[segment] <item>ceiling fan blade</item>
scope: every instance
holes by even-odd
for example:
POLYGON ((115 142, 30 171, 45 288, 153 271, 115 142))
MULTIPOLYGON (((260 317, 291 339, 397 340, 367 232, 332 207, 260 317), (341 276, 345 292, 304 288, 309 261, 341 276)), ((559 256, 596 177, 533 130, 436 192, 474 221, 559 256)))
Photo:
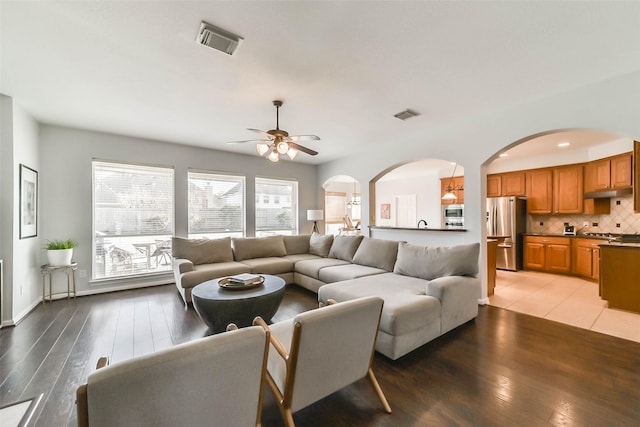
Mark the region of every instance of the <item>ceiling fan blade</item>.
POLYGON ((295 135, 293 136, 289 136, 289 139, 294 142, 301 141, 317 141, 321 138, 315 135, 295 135))
POLYGON ((294 142, 289 142, 289 146, 295 149, 303 152, 310 155, 314 156, 318 154, 319 153, 315 151, 303 146, 299 145, 294 142))
POLYGON ((269 143, 272 141, 269 139, 255 139, 253 140, 233 141, 225 142, 228 144, 232 144, 251 143, 269 143))
POLYGON ((264 131, 257 129, 252 128, 248 128, 246 129, 260 134, 272 140, 274 139, 274 136, 265 131, 264 131))

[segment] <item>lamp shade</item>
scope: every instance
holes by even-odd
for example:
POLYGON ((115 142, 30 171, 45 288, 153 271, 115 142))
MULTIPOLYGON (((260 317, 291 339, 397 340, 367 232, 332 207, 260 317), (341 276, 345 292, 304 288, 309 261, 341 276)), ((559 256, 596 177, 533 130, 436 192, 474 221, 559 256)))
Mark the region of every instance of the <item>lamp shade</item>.
POLYGON ((307 219, 310 221, 318 221, 323 220, 324 214, 323 216, 324 212, 323 210, 307 210, 307 219))

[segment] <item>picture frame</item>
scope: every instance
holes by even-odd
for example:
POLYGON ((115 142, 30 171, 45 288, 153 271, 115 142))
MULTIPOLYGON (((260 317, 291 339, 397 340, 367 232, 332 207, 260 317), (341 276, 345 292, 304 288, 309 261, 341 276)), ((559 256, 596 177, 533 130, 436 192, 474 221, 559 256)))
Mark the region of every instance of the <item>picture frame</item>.
POLYGON ((24 164, 20 164, 19 177, 19 206, 20 228, 19 226, 20 239, 35 237, 37 236, 38 210, 38 172, 24 164))
POLYGON ((391 217, 391 206, 389 203, 385 203, 380 205, 381 219, 390 219, 391 217))

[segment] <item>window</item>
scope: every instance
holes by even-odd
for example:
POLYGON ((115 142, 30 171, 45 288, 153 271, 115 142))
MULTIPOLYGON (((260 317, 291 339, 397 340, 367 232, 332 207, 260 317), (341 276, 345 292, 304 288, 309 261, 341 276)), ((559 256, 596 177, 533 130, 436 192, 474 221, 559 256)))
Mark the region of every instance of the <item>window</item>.
POLYGON ((174 169, 167 167, 156 167, 98 161, 93 161, 93 258, 92 279, 100 279, 171 271, 171 239, 174 229, 174 169))
POLYGON ((202 172, 188 172, 188 232, 190 238, 206 238, 241 237, 245 236, 245 178, 242 176, 226 175, 202 172))
POLYGON ((256 236, 261 237, 278 234, 283 235, 296 235, 298 230, 297 209, 298 185, 297 181, 291 181, 261 178, 256 178, 255 185, 256 195, 260 195, 266 200, 278 197, 281 203, 256 206, 255 218, 256 226, 256 236))

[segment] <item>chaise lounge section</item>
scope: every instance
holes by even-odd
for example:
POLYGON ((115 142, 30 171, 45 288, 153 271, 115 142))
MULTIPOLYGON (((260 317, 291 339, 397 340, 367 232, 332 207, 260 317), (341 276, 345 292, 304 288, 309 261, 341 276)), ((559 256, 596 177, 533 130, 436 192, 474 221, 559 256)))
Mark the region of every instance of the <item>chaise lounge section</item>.
POLYGON ((271 274, 283 278, 287 284, 296 284, 317 293, 320 305, 331 299, 341 302, 367 296, 379 296, 385 301, 375 350, 392 359, 396 359, 477 316, 480 285, 478 277, 479 243, 447 247, 424 247, 396 241, 346 235, 314 235, 284 236, 274 236, 263 238, 229 238, 209 240, 173 238, 174 273, 178 289, 186 304, 191 301, 191 289, 198 284, 215 278, 242 273, 271 274))

